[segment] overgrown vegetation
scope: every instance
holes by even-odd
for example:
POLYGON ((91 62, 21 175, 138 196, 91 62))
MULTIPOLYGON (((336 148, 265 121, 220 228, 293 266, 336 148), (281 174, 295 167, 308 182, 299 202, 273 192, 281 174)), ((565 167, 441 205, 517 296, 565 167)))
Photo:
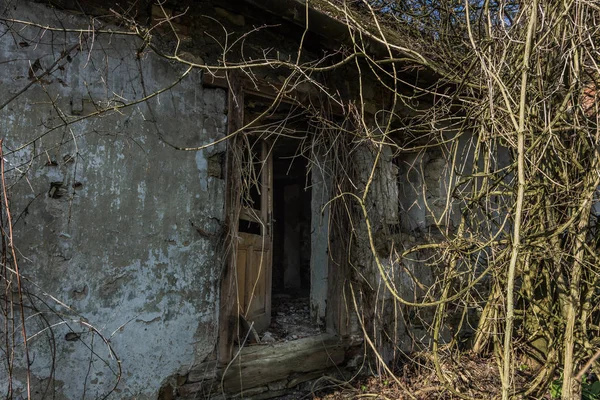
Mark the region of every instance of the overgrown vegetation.
MULTIPOLYGON (((122 25, 124 35, 138 35, 139 50, 132 58, 150 51, 191 68, 230 78, 237 73, 251 81, 263 70, 275 70, 282 78, 272 104, 229 135, 227 139, 262 130, 272 138, 287 134, 285 121, 301 114, 317 133, 305 141, 303 155, 309 158, 314 170, 326 170, 333 175, 332 227, 345 252, 337 261, 352 274, 345 291, 350 309, 355 311, 374 363, 412 398, 395 366, 415 362, 435 369, 441 393, 458 398, 488 398, 484 387, 458 390, 451 374, 465 354, 496 363, 500 379, 499 398, 538 398, 549 393, 563 399, 598 398, 598 384, 585 379, 590 371, 600 376, 600 340, 599 277, 597 207, 600 178, 600 136, 597 87, 600 79, 600 9, 594 0, 474 1, 470 0, 354 1, 319 0, 305 3, 346 24, 348 41, 326 57, 314 57, 305 50, 303 36, 294 57, 242 58, 236 51, 244 40, 265 27, 238 33, 226 32, 218 39, 223 52, 216 60, 200 61, 189 56, 174 24, 179 19, 166 11, 157 24, 148 26, 123 12, 113 12, 111 21, 122 25), (386 203, 378 183, 391 158, 420 185, 418 196, 427 216, 425 233, 402 232, 401 224, 390 226, 373 202, 386 203), (421 321, 427 338, 413 338, 420 356, 405 355, 395 339, 404 320, 421 321), (438 180, 444 188, 433 198, 421 159, 432 153, 446 160, 438 180), (305 83, 321 102, 297 101, 290 93, 305 83), (263 121, 285 102, 294 103, 283 122, 267 123, 263 121), (353 90, 343 93, 328 86, 338 73, 350 78, 353 90), (354 242, 363 240, 370 251, 370 265, 358 263, 354 242), (423 282, 414 268, 434 268, 436 280, 423 282), (373 156, 367 164, 359 164, 353 156, 365 150, 373 156), (159 27, 170 29, 171 42, 154 34, 159 27), (373 101, 364 93, 376 86, 381 101, 373 101), (410 294, 400 285, 400 275, 409 280, 410 294), (519 379, 519 370, 528 370, 529 379, 519 379), (367 275, 372 266, 377 276, 373 281, 367 275)), ((5 251, 3 272, 6 294, 13 290, 12 276, 18 276, 14 254, 5 251)), ((81 43, 81 52, 95 40, 91 30, 70 31, 81 43)), ((131 103, 121 101, 123 105, 100 107, 89 118, 115 112, 131 103)), ((36 21, 15 22, 8 18, 2 22, 15 32, 36 21)), ((12 240, 5 217, 4 247, 10 250, 12 240)), ((248 192, 255 177, 243 175, 241 182, 248 192)), ((182 150, 199 150, 211 145, 183 147, 165 142, 182 150)), ((14 304, 7 302, 3 315, 12 315, 14 304)), ((58 25, 45 30, 68 33, 58 25)), ((61 127, 69 127, 76 121, 65 119, 61 127)), ((251 141, 237 140, 242 149, 251 141)), ((32 82, 42 84, 42 74, 32 82)), ((14 343, 5 343, 7 354, 14 343)))

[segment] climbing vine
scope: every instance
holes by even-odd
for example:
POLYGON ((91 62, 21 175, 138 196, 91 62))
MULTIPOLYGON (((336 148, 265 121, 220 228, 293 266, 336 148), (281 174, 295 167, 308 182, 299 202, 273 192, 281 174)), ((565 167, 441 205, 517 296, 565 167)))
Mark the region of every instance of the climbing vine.
MULTIPOLYGON (((145 93, 137 100, 113 97, 86 114, 70 118, 49 95, 59 121, 17 148, 5 149, 6 158, 34 145, 51 132, 64 128, 66 140, 78 142, 74 127, 79 121, 113 115, 148 101, 181 84, 195 70, 230 85, 237 79, 271 96, 262 109, 213 142, 183 145, 155 130, 163 144, 182 151, 199 151, 223 143, 237 143, 229 162, 240 167, 251 143, 249 136, 269 135, 271 139, 294 134, 291 122, 300 116, 311 128, 298 156, 307 158, 311 169, 331 178, 330 222, 331 263, 348 274, 341 291, 348 311, 338 322, 361 334, 378 370, 391 376, 409 398, 414 396, 398 374, 402 364, 423 363, 436 371, 441 392, 460 398, 480 398, 488 395, 483 388, 464 390, 450 372, 461 367, 452 361, 470 353, 496 362, 499 381, 494 393, 506 400, 518 396, 538 398, 551 389, 565 399, 577 398, 590 371, 600 374, 598 332, 600 328, 597 206, 600 171, 597 85, 600 77, 598 5, 587 0, 547 1, 344 1, 306 1, 302 13, 306 17, 295 41, 295 53, 284 56, 268 51, 246 53, 245 42, 274 27, 266 25, 233 32, 222 25, 210 34, 220 54, 202 60, 182 32, 181 22, 192 11, 170 12, 168 2, 155 3, 157 14, 150 24, 123 10, 109 9, 110 29, 94 16, 85 30, 18 20, 6 13, 1 20, 5 34, 20 36, 25 29, 39 30, 30 42, 45 40, 47 34, 68 36, 57 60, 45 69, 31 62, 30 82, 19 92, 3 100, 1 111, 33 87, 45 87, 47 79, 68 59, 89 53, 100 35, 133 37, 137 46, 129 55, 141 65, 149 54, 159 55, 184 69, 170 86, 148 91, 140 74, 145 93), (343 38, 324 55, 311 48, 308 37, 314 8, 343 26, 343 38), (287 115, 272 118, 285 107, 287 115)), ((4 183, 3 221, 4 350, 7 355, 16 347, 14 314, 25 315, 17 253, 13 248, 7 187, 4 183), (15 277, 20 301, 15 303, 11 294, 15 277)), ((243 167, 237 182, 244 199, 258 178, 243 167)), ((23 351, 27 354, 26 322, 22 320, 23 351)), ((7 358, 9 371, 14 359, 7 358)))

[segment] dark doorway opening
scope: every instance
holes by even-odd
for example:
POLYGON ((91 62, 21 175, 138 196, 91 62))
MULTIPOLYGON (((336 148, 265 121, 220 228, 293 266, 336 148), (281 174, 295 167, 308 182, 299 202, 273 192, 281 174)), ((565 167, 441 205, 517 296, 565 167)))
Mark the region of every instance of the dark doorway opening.
POLYGON ((307 163, 305 159, 300 157, 290 158, 274 153, 273 168, 274 172, 273 183, 274 217, 273 287, 273 294, 286 294, 296 297, 308 297, 310 293, 310 238, 311 192, 307 184, 307 163))
POLYGON ((275 144, 273 150, 273 241, 272 292, 272 321, 269 331, 275 340, 293 340, 321 333, 317 324, 311 320, 310 303, 311 278, 311 200, 310 176, 307 159, 300 155, 299 145, 302 141, 291 139, 280 139, 275 144))

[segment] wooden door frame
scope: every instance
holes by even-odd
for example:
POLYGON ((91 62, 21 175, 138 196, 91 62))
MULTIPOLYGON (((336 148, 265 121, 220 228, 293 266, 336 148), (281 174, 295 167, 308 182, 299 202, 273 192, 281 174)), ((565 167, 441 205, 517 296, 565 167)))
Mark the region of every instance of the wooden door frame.
POLYGON ((235 259, 236 270, 238 313, 242 310, 242 316, 250 323, 254 322, 254 327, 259 333, 269 326, 271 318, 272 265, 273 238, 272 215, 273 199, 273 187, 272 156, 269 150, 269 141, 258 136, 251 147, 257 146, 260 166, 259 178, 260 202, 260 213, 251 205, 241 205, 238 220, 238 231, 236 241, 237 252, 235 256, 239 256, 242 248, 246 251, 245 263, 240 274, 239 258, 235 259), (255 291, 262 280, 264 284, 264 312, 257 314, 252 311, 255 291), (242 220, 260 225, 260 234, 239 232, 239 224, 242 220), (248 280, 248 275, 256 265, 255 253, 260 253, 259 268, 254 279, 248 280), (253 288, 248 291, 248 283, 253 288), (249 307, 243 311, 244 307, 249 307))
MULTIPOLYGON (((240 199, 236 194, 240 192, 239 167, 231 155, 237 144, 237 137, 235 136, 227 141, 225 176, 226 181, 225 194, 225 215, 228 232, 225 247, 227 253, 224 262, 224 266, 221 276, 221 284, 219 302, 219 315, 217 343, 217 360, 219 365, 225 365, 233 358, 234 335, 238 328, 239 322, 234 311, 237 303, 236 282, 236 259, 237 247, 235 239, 238 234, 238 216, 240 208, 240 199)), ((244 93, 239 75, 235 73, 230 73, 226 80, 228 112, 227 135, 231 135, 238 130, 243 127, 244 115, 244 93)))
MULTIPOLYGON (((268 99, 278 99, 283 102, 294 104, 301 103, 312 96, 295 90, 290 94, 280 97, 273 85, 262 82, 253 82, 245 85, 243 74, 239 71, 231 71, 225 76, 218 77, 207 73, 203 74, 203 86, 208 87, 218 87, 227 91, 228 116, 227 135, 232 136, 227 142, 225 169, 226 186, 225 191, 225 216, 228 233, 225 245, 226 252, 223 269, 221 274, 217 346, 217 363, 222 366, 228 365, 233 357, 234 342, 235 334, 239 328, 239 316, 235 310, 237 306, 236 279, 236 254, 237 248, 235 239, 238 235, 238 223, 240 208, 240 184, 239 180, 240 168, 232 156, 233 150, 237 145, 237 136, 232 134, 244 126, 244 97, 245 93, 268 99)), ((327 296, 326 323, 328 332, 343 334, 346 330, 348 314, 346 308, 342 306, 346 276, 341 277, 342 273, 329 257, 328 267, 329 273, 327 296), (331 284, 332 276, 343 281, 336 284, 334 289, 331 284)), ((335 109, 334 114, 343 116, 343 110, 335 109)), ((273 216, 268 216, 269 221, 273 216)), ((272 203, 268 209, 272 209, 272 203)))
MULTIPOLYGON (((228 102, 228 114, 227 135, 234 135, 227 142, 225 173, 226 184, 225 191, 225 217, 228 230, 225 247, 227 251, 221 276, 219 307, 219 321, 217 343, 217 360, 219 365, 225 365, 230 362, 233 357, 233 353, 235 334, 239 328, 239 316, 237 310, 237 281, 236 272, 238 225, 241 207, 240 195, 240 164, 231 156, 238 145, 236 132, 244 126, 244 96, 246 92, 240 71, 232 71, 225 77, 218 78, 209 76, 203 78, 203 85, 210 87, 219 87, 227 90, 228 102)), ((262 196, 261 211, 268 214, 272 207, 272 196, 262 196), (271 204, 264 204, 270 200, 271 204)), ((272 165, 268 165, 268 175, 262 174, 264 182, 272 191, 272 165)), ((263 220, 268 222, 269 236, 272 237, 271 214, 262 215, 263 220)), ((268 308, 269 312, 271 307, 269 298, 268 308)), ((258 95, 253 90, 251 94, 258 95)), ((270 253, 272 258, 272 248, 270 253)))

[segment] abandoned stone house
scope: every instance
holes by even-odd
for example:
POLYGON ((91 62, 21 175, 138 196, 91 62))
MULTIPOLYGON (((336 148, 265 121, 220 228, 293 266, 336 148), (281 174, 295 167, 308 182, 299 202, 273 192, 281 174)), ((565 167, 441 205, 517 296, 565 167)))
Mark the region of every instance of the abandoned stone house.
MULTIPOLYGON (((18 262, 22 277, 22 300, 6 269, 3 278, 17 316, 19 303, 24 305, 28 348, 25 356, 19 317, 3 314, 3 338, 14 350, 0 365, 0 389, 14 398, 27 398, 28 368, 32 398, 197 398, 274 396, 301 383, 358 363, 363 332, 348 288, 356 267, 349 265, 341 233, 352 228, 333 223, 336 169, 326 156, 333 143, 316 144, 328 124, 307 118, 296 105, 324 101, 319 85, 342 97, 352 97, 356 90, 351 68, 294 81, 274 67, 236 73, 223 69, 189 68, 189 63, 224 66, 222 60, 302 60, 336 51, 349 40, 346 26, 327 13, 297 1, 169 1, 164 3, 88 1, 1 1, 0 40, 1 71, 0 126, 18 262), (135 26, 137 20, 152 26, 156 47, 146 46, 135 26), (176 58, 157 54, 161 47, 178 50, 176 58), (248 150, 236 152, 235 141, 248 150), (232 135, 246 125, 245 133, 232 135)), ((409 154, 399 163, 390 149, 383 149, 373 183, 372 226, 394 226, 413 242, 410 232, 427 229, 433 223, 422 203, 423 185, 428 184, 427 196, 445 198, 446 160, 431 154, 409 154), (409 174, 416 165, 426 166, 424 176, 409 174)), ((368 235, 355 234, 352 257, 375 292, 382 287, 368 235)), ((365 188, 376 156, 368 143, 338 157, 350 158, 357 172, 355 185, 365 188)), ((382 100, 376 82, 369 82, 361 93, 373 116, 382 100)), ((396 325, 394 344, 401 350, 410 350, 411 339, 396 325)), ((329 118, 342 120, 349 109, 331 100, 329 118)), ((412 271, 426 282, 432 273, 425 267, 412 271)), ((366 230, 360 223, 352 230, 366 230)))

